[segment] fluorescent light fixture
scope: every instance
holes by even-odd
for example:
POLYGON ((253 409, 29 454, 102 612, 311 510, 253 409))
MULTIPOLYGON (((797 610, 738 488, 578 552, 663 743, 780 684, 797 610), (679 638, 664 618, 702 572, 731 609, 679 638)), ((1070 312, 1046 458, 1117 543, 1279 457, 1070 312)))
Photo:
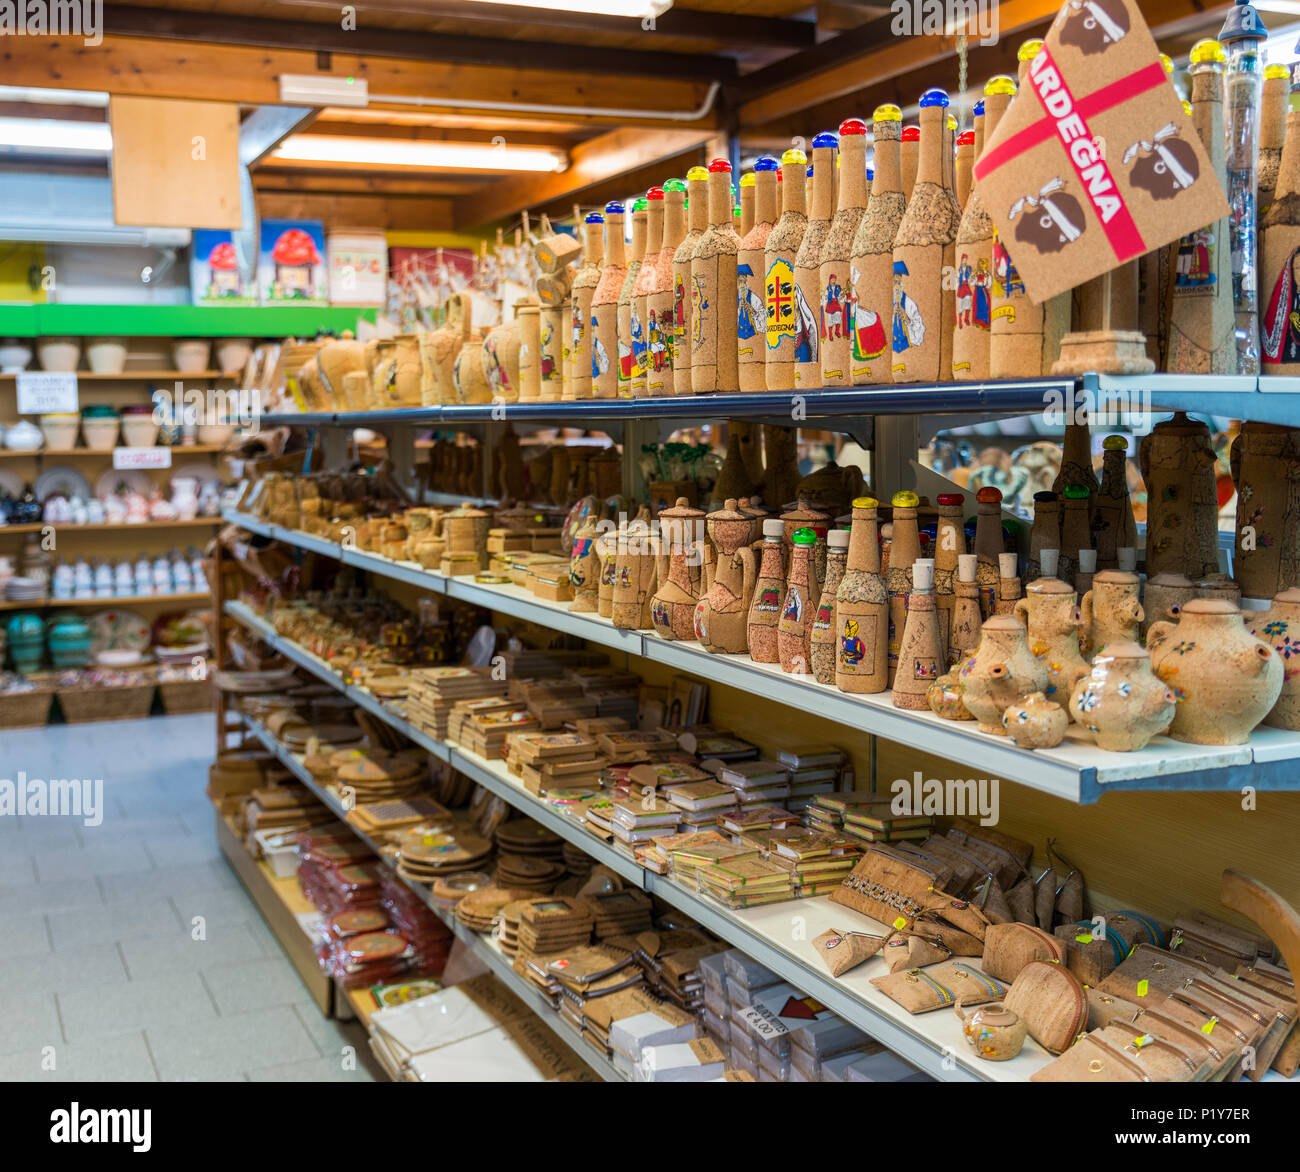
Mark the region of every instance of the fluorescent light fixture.
POLYGON ((546 148, 474 143, 455 143, 394 139, 371 139, 356 137, 307 134, 295 134, 287 137, 269 157, 301 162, 350 163, 442 169, 465 169, 507 172, 557 172, 567 169, 568 159, 563 152, 546 148))
POLYGON ((476 2, 506 4, 514 7, 559 10, 575 14, 645 19, 657 17, 672 7, 672 0, 565 0, 559 3, 552 0, 478 0, 476 2))
POLYGON ((100 91, 88 91, 0 85, 0 101, 105 108, 109 105, 109 93, 100 91))
POLYGON ((0 154, 45 155, 75 155, 108 156, 112 149, 112 135, 108 123, 0 117, 0 154))
POLYGON ((288 105, 325 106, 329 105, 356 108, 364 108, 369 104, 368 83, 364 77, 336 77, 324 75, 308 75, 282 74, 279 79, 281 103, 288 105))

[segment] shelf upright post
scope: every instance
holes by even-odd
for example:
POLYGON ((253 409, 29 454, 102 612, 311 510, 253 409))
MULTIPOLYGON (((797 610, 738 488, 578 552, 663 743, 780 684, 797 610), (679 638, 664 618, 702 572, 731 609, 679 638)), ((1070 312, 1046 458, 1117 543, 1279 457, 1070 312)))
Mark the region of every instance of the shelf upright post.
POLYGON ((322 430, 323 440, 323 466, 325 470, 341 467, 348 462, 348 455, 351 433, 348 429, 340 427, 327 427, 322 430))
POLYGON ((919 421, 916 415, 876 416, 874 423, 872 453, 872 488, 883 499, 896 492, 916 489, 915 471, 912 466, 919 453, 919 421))
POLYGON ((407 489, 414 489, 416 485, 415 466, 415 429, 408 424, 393 425, 388 435, 388 451, 395 478, 400 485, 407 489))
POLYGON ((621 425, 623 458, 622 463, 622 493, 631 500, 638 501, 646 498, 648 487, 639 467, 638 458, 643 444, 658 442, 658 426, 656 420, 637 417, 624 420, 621 425))

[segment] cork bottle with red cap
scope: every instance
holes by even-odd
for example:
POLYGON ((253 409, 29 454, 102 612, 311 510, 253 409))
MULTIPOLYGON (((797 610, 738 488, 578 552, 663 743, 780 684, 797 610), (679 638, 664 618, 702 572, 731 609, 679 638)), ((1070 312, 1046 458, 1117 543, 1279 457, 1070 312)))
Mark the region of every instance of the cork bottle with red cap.
POLYGON ((675 394, 691 395, 692 327, 691 266, 695 245, 708 226, 708 170, 697 165, 688 171, 685 203, 687 214, 687 233, 673 255, 673 370, 675 394))
POLYGON ((907 205, 900 178, 900 153, 901 112, 896 105, 884 104, 873 111, 874 171, 868 203, 853 242, 850 259, 850 276, 853 286, 854 322, 851 343, 851 375, 854 386, 890 381, 892 315, 893 247, 907 205))
POLYGON ((913 564, 921 555, 918 524, 919 497, 912 491, 901 491, 893 495, 891 502, 893 507, 892 531, 888 566, 884 576, 889 599, 888 660, 889 682, 892 688, 899 664, 899 652, 913 579, 912 574, 913 564))
MULTIPOLYGON (((958 134, 956 138, 955 171, 955 195, 959 207, 964 213, 972 188, 972 174, 977 136, 977 131, 973 128, 958 134)), ((975 122, 982 122, 982 114, 976 113, 975 122)), ((982 104, 977 109, 982 109, 982 104)))
POLYGON ((663 186, 663 225, 661 246, 654 260, 647 283, 643 319, 646 336, 646 392, 649 397, 672 397, 675 393, 674 377, 675 339, 673 328, 673 267, 676 250, 685 238, 686 228, 685 197, 686 185, 681 179, 669 179, 663 186))
POLYGON ((572 284, 570 312, 565 324, 569 334, 569 347, 572 366, 572 392, 574 400, 586 400, 592 398, 592 358, 591 335, 592 301, 603 272, 603 234, 604 216, 597 211, 586 215, 584 223, 584 248, 582 264, 572 284))
POLYGON ((889 615, 888 593, 882 577, 877 514, 878 504, 874 498, 864 497, 853 500, 848 558, 844 574, 836 593, 836 650, 835 683, 841 691, 858 694, 872 694, 884 691, 888 686, 887 650, 889 615))
POLYGON ((1261 227, 1274 198, 1286 134, 1286 124, 1291 87, 1290 70, 1286 64, 1274 63, 1266 66, 1262 94, 1260 118, 1257 217, 1261 227))
POLYGON ((742 177, 742 196, 747 189, 753 192, 753 223, 741 239, 737 259, 737 287, 738 309, 737 346, 739 390, 744 391, 766 390, 767 312, 764 293, 765 250, 778 218, 779 163, 774 156, 764 155, 756 161, 754 171, 742 177), (753 179, 752 185, 746 187, 744 179, 753 179))
POLYGON ((779 184, 782 204, 781 214, 764 247, 764 297, 766 312, 765 343, 765 379, 768 390, 791 390, 794 385, 794 359, 798 319, 794 281, 794 266, 807 225, 804 176, 808 164, 803 150, 791 148, 782 155, 779 184))
POLYGON ((853 244, 868 203, 866 176, 866 123, 857 117, 842 121, 839 130, 840 139, 838 205, 823 242, 819 277, 820 295, 821 387, 840 387, 852 385, 852 340, 855 318, 850 265, 853 244))
POLYGON ((649 336, 648 323, 648 295, 655 282, 656 265, 662 248, 664 216, 664 190, 660 187, 651 187, 646 194, 646 224, 643 257, 631 292, 630 329, 632 353, 631 375, 628 390, 630 398, 647 398, 647 379, 649 336))
POLYGON ((815 390, 821 386, 821 255, 830 226, 834 203, 838 139, 831 132, 823 132, 814 137, 812 155, 813 178, 812 199, 807 225, 794 267, 795 319, 794 388, 798 390, 815 390))
POLYGON ((962 493, 942 493, 937 496, 938 517, 934 553, 934 592, 941 633, 947 647, 956 597, 956 577, 960 556, 966 553, 963 513, 965 499, 962 493))
POLYGON ((976 529, 973 552, 977 555, 976 581, 980 592, 981 614, 986 619, 995 612, 998 585, 1001 578, 999 556, 1005 551, 1001 518, 1002 492, 995 487, 986 485, 978 490, 976 496, 977 508, 976 529))
POLYGON ((618 398, 634 398, 635 340, 633 334, 633 308, 634 292, 644 260, 647 241, 648 200, 640 196, 633 204, 632 223, 632 238, 618 304, 618 398))
POLYGON ((937 382, 951 379, 952 323, 955 295, 943 273, 952 266, 957 227, 954 203, 944 185, 943 147, 946 135, 948 96, 942 89, 930 88, 919 101, 922 138, 916 181, 894 245, 892 345, 892 377, 895 382, 937 382))
POLYGON ((906 200, 910 201, 918 172, 921 141, 921 131, 919 126, 907 126, 902 129, 900 139, 900 167, 901 187, 906 200))
POLYGON ((692 255, 690 296, 692 300, 691 377, 694 394, 738 391, 737 338, 737 258, 741 241, 734 228, 730 162, 720 158, 709 163, 709 226, 696 243, 692 255))
POLYGON ((618 302, 626 272, 626 260, 624 230, 625 208, 621 202, 612 201, 606 205, 604 261, 600 280, 592 297, 592 398, 613 399, 618 397, 618 302))

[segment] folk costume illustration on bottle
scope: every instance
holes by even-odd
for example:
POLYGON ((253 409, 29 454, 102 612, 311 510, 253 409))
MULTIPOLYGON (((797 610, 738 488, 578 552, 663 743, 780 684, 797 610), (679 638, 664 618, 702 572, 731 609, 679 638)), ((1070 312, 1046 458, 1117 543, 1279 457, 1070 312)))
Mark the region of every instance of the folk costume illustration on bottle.
POLYGON ((1264 218, 1261 273, 1265 302, 1264 314, 1260 324, 1262 373, 1266 375, 1292 375, 1300 373, 1300 112, 1292 111, 1287 114, 1285 140, 1274 197, 1268 215, 1264 218))
POLYGON ((618 305, 618 398, 634 398, 634 374, 636 367, 636 351, 638 346, 644 347, 644 335, 640 321, 635 319, 634 304, 634 293, 644 259, 647 241, 648 201, 644 196, 634 201, 632 239, 618 305))
POLYGON ((737 341, 739 389, 743 391, 760 391, 766 389, 767 325, 767 307, 764 288, 766 244, 775 227, 778 215, 779 164, 775 157, 766 155, 757 159, 753 173, 753 224, 741 241, 737 259, 737 341))
POLYGON ((692 355, 691 336, 692 325, 691 266, 695 244, 708 226, 708 170, 699 166, 689 169, 687 176, 686 210, 688 215, 686 235, 673 255, 673 284, 674 304, 673 317, 674 385, 676 395, 689 395, 693 391, 690 371, 692 355))
POLYGON ((655 261, 646 296, 645 324, 647 343, 646 372, 646 390, 649 397, 673 396, 676 392, 674 377, 675 351, 673 269, 676 250, 685 238, 686 228, 685 196, 686 186, 681 179, 670 179, 663 184, 664 205, 662 243, 655 261))
MULTIPOLYGON (((573 367, 572 389, 574 400, 584 400, 592 398, 591 318, 593 297, 602 277, 603 245, 602 241, 604 218, 598 211, 587 215, 584 222, 584 248, 582 265, 572 284, 570 311, 565 322, 570 338, 569 348, 573 367)), ((547 380, 547 372, 542 370, 542 379, 547 380)))
POLYGON ((625 208, 621 202, 613 201, 606 205, 604 263, 599 284, 592 297, 592 337, 591 370, 593 398, 608 399, 618 398, 618 301, 626 274, 624 228, 625 208))
POLYGON ((656 268, 662 247, 665 201, 663 188, 653 187, 646 192, 646 231, 643 258, 632 291, 631 319, 632 353, 632 366, 629 387, 630 397, 642 398, 648 395, 646 382, 649 363, 649 345, 648 296, 655 282, 656 268))
POLYGON ((854 241, 868 203, 866 176, 866 123, 857 117, 844 120, 839 129, 840 141, 838 206, 823 243, 820 266, 821 336, 821 385, 826 388, 852 385, 852 355, 856 313, 851 268, 851 255, 854 241))
POLYGON ((691 374, 694 393, 733 392, 738 391, 737 348, 737 315, 732 311, 737 302, 737 258, 740 242, 734 226, 730 163, 724 159, 714 159, 709 166, 709 227, 697 241, 692 255, 691 278, 692 322, 691 339, 692 359, 691 374))
POLYGON ((869 200, 853 242, 849 265, 854 309, 851 357, 851 373, 854 386, 888 381, 892 355, 893 247, 907 204, 900 182, 900 156, 901 112, 898 106, 884 103, 873 111, 874 169, 869 200))
POLYGON ((812 156, 813 177, 812 200, 806 228, 794 267, 795 316, 794 388, 817 388, 821 378, 820 342, 822 327, 820 267, 822 250, 830 227, 836 183, 836 158, 838 151, 838 139, 832 132, 821 132, 814 138, 812 156))
POLYGON ((893 349, 892 374, 894 382, 936 382, 951 379, 951 322, 955 303, 954 292, 943 279, 944 268, 952 265, 957 226, 954 214, 955 204, 944 186, 943 146, 946 136, 948 96, 942 89, 930 88, 920 99, 921 147, 916 181, 894 245, 893 349))
POLYGON ((807 226, 804 174, 808 161, 802 150, 791 148, 782 155, 780 189, 782 200, 781 216, 766 242, 764 250, 764 297, 766 312, 766 387, 771 390, 791 390, 794 385, 794 367, 798 318, 794 278, 794 266, 807 226))

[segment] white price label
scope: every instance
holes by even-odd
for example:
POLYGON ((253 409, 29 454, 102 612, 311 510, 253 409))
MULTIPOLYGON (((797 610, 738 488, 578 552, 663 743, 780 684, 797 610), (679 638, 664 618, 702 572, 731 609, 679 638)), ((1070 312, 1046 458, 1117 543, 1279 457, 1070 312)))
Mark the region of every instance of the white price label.
POLYGON ((16 375, 17 399, 17 410, 20 415, 51 413, 77 413, 79 409, 77 375, 73 372, 21 372, 16 375))
POLYGON ((737 1016, 748 1024, 753 1033, 762 1038, 774 1038, 791 1032, 785 1024, 764 1005, 757 1004, 738 1009, 737 1016))
POLYGON ((116 447, 113 452, 113 466, 115 470, 154 469, 166 469, 172 467, 172 448, 165 446, 152 447, 116 447))

